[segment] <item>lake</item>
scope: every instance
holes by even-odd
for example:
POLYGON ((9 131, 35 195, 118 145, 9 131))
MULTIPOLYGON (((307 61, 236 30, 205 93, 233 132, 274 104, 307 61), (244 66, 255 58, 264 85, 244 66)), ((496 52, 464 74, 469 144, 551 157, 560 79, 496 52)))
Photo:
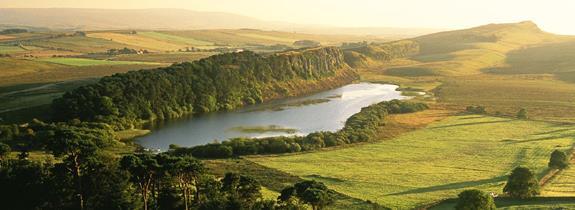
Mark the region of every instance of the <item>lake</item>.
POLYGON ((335 131, 341 129, 348 118, 352 115, 359 112, 362 108, 378 102, 405 98, 400 91, 396 91, 397 85, 366 83, 356 83, 306 96, 289 98, 256 105, 250 105, 238 110, 227 112, 220 112, 198 115, 187 118, 162 122, 151 127, 153 133, 136 139, 137 143, 147 148, 154 149, 167 150, 170 144, 174 144, 187 147, 225 140, 236 137, 251 137, 256 138, 285 135, 304 135, 318 131, 335 131))

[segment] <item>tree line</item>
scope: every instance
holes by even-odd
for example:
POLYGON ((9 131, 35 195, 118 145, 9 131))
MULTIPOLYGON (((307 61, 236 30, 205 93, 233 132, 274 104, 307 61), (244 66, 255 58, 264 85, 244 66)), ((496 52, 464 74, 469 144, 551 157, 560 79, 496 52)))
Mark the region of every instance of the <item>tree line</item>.
POLYGON ((59 160, 41 162, 28 160, 25 155, 17 159, 4 157, 7 145, 0 143, 0 200, 3 208, 16 210, 41 209, 75 210, 94 209, 122 210, 141 209, 167 210, 171 209, 230 210, 246 209, 263 210, 285 209, 290 210, 307 209, 306 204, 316 209, 321 209, 326 206, 333 204, 335 192, 329 189, 321 183, 313 181, 305 181, 285 188, 277 199, 263 199, 261 192, 261 184, 251 177, 236 173, 227 173, 223 178, 213 176, 202 162, 190 156, 180 156, 167 153, 157 154, 130 154, 122 156, 112 155, 105 150, 108 146, 96 143, 94 139, 85 138, 82 131, 55 132, 55 137, 46 145, 46 150, 59 160))
POLYGON ((214 143, 187 148, 171 145, 170 152, 179 155, 185 154, 200 158, 227 158, 236 156, 262 154, 274 154, 287 153, 316 150, 321 148, 361 142, 373 141, 377 133, 378 127, 384 124, 385 118, 390 114, 409 113, 424 110, 428 108, 427 104, 402 101, 398 100, 391 100, 393 101, 382 102, 365 107, 358 113, 351 116, 346 122, 344 128, 336 132, 317 132, 311 133, 306 136, 285 137, 285 136, 263 138, 259 139, 241 138, 235 138, 219 143, 214 143))
POLYGON ((79 119, 83 121, 104 122, 110 124, 116 131, 132 127, 146 121, 175 118, 192 113, 202 113, 234 109, 247 104, 255 104, 269 99, 292 95, 302 86, 295 88, 296 81, 303 81, 296 84, 313 86, 318 81, 328 78, 338 77, 347 83, 358 76, 344 62, 343 53, 336 47, 325 47, 280 53, 266 56, 247 51, 238 53, 229 53, 212 56, 198 61, 175 64, 169 67, 150 70, 143 70, 117 74, 105 77, 95 84, 84 86, 68 92, 53 102, 55 121, 67 121, 71 119, 79 119))

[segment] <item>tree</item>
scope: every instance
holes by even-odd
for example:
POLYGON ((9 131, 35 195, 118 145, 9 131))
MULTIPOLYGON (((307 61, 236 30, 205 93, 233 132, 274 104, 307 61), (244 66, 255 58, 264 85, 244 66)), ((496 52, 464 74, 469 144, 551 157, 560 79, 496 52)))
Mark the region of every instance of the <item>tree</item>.
POLYGON ((128 172, 119 169, 118 161, 114 157, 100 156, 96 159, 91 159, 89 162, 89 171, 85 172, 83 181, 85 181, 84 190, 86 193, 86 209, 93 209, 120 210, 131 209, 136 209, 140 206, 139 199, 129 180, 130 177, 128 172))
POLYGON ((260 190, 261 190, 261 186, 256 180, 251 177, 242 175, 235 173, 227 173, 222 180, 222 190, 227 193, 229 202, 233 210, 234 209, 250 209, 258 199, 262 197, 260 190))
POLYGON ((540 193, 540 189, 538 181, 533 173, 530 169, 523 167, 519 166, 513 170, 511 174, 508 178, 508 181, 503 190, 503 192, 509 195, 510 197, 523 199, 532 197, 537 195, 540 193))
POLYGON ((6 160, 11 151, 11 149, 9 145, 2 143, 0 143, 0 161, 6 160))
POLYGON ((178 188, 182 191, 181 193, 183 197, 184 205, 184 209, 188 210, 192 199, 192 191, 197 188, 197 182, 200 176, 204 173, 205 169, 204 165, 199 161, 193 158, 189 157, 180 157, 165 155, 159 155, 160 162, 165 172, 166 172, 175 179, 178 184, 178 188))
POLYGON ((142 197, 143 205, 143 209, 146 210, 149 208, 148 203, 151 189, 153 185, 157 178, 158 170, 160 166, 154 156, 149 154, 139 154, 137 155, 131 155, 125 156, 121 159, 120 164, 122 168, 126 170, 130 173, 131 181, 137 185, 142 197))
POLYGON ((84 134, 71 129, 59 129, 55 131, 53 139, 48 145, 48 149, 52 152, 54 156, 64 158, 62 165, 69 169, 75 183, 75 189, 78 200, 79 209, 84 209, 85 203, 82 183, 83 171, 86 167, 86 163, 96 152, 98 148, 92 141, 86 139, 84 134))
POLYGON ((548 162, 548 167, 558 169, 563 169, 567 167, 569 163, 569 161, 567 156, 564 151, 556 150, 552 152, 549 163, 548 162))
POLYGON ((474 189, 472 190, 466 190, 462 192, 458 195, 458 202, 455 208, 457 210, 495 210, 496 208, 493 198, 488 194, 484 192, 479 190, 474 189))
POLYGON ((526 119, 528 118, 527 111, 525 108, 521 108, 518 112, 517 114, 517 118, 520 119, 526 119))
POLYGON ((331 196, 328 191, 320 189, 315 188, 312 188, 305 190, 300 197, 302 201, 313 206, 311 207, 315 210, 323 209, 325 206, 329 205, 334 202, 334 200, 331 196))
POLYGON ((36 209, 46 203, 46 195, 51 189, 46 184, 46 179, 48 176, 48 172, 47 167, 41 164, 24 160, 8 160, 0 169, 0 202, 3 209, 21 210, 36 209))

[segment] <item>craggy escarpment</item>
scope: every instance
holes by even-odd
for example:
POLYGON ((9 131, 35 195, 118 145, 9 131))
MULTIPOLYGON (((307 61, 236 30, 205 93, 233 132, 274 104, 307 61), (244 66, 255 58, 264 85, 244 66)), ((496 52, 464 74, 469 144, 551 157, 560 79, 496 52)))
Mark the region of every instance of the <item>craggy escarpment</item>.
POLYGON ((327 47, 284 52, 266 56, 250 52, 231 53, 216 55, 195 62, 175 64, 169 67, 152 70, 141 70, 105 77, 95 84, 84 86, 69 92, 52 103, 58 120, 79 119, 85 121, 95 121, 109 123, 119 130, 128 128, 145 121, 174 118, 191 113, 204 113, 225 110, 232 110, 247 104, 253 104, 282 97, 298 95, 335 87, 349 83, 357 78, 357 74, 345 62, 343 53, 339 48, 327 47))
POLYGON ((381 43, 361 44, 355 47, 345 49, 345 60, 350 66, 355 67, 366 67, 372 64, 383 63, 392 60, 392 59, 408 57, 419 53, 419 45, 417 42, 410 40, 404 40, 398 41, 385 43, 381 43))

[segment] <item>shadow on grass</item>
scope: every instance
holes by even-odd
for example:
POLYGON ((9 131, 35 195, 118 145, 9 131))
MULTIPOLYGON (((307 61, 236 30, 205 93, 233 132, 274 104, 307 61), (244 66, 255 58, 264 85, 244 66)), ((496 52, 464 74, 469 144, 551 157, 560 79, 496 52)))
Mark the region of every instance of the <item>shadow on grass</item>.
POLYGON ((308 175, 303 177, 310 179, 313 179, 317 181, 335 182, 345 182, 345 180, 337 178, 331 177, 327 177, 315 174, 311 174, 313 175, 308 175))
POLYGON ((544 135, 557 133, 562 132, 571 131, 575 131, 575 129, 571 127, 569 128, 567 128, 555 130, 552 131, 542 132, 534 134, 535 135, 544 135))
POLYGON ((466 126, 477 125, 486 124, 490 124, 501 123, 515 121, 513 120, 498 120, 496 121, 478 122, 465 123, 450 125, 443 126, 433 127, 430 129, 435 129, 448 128, 453 127, 466 126))
POLYGON ((565 134, 550 136, 544 137, 532 139, 527 140, 517 141, 508 142, 508 144, 515 144, 526 143, 542 141, 551 140, 555 140, 561 138, 573 137, 574 135, 570 133, 566 134, 565 134))
POLYGON ((477 186, 487 184, 495 183, 507 180, 507 176, 499 176, 494 178, 479 180, 471 181, 459 182, 442 185, 430 186, 432 187, 419 188, 405 191, 396 193, 388 194, 386 195, 403 195, 421 193, 425 193, 438 191, 449 190, 465 188, 477 186))

